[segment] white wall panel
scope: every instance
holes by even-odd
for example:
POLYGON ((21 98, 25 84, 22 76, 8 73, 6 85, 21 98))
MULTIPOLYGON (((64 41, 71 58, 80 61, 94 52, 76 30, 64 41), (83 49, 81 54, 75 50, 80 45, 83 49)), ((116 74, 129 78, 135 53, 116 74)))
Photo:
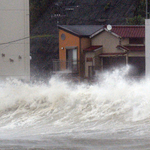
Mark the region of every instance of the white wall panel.
POLYGON ((146 19, 145 22, 145 54, 146 68, 146 76, 150 76, 150 19, 146 19))
POLYGON ((0 79, 4 79, 8 77, 12 77, 22 79, 29 80, 30 78, 30 56, 29 58, 30 52, 30 44, 29 35, 30 37, 29 30, 29 0, 0 0, 0 21, 1 19, 0 26, 0 79), (12 60, 14 61, 9 61, 12 60))

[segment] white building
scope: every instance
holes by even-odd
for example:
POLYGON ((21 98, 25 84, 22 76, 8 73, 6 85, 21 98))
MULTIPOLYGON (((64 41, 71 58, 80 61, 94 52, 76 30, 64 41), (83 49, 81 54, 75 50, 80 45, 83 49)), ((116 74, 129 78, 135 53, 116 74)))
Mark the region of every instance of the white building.
POLYGON ((146 68, 146 76, 150 76, 150 19, 146 19, 145 22, 145 54, 146 68))
POLYGON ((30 80, 30 48, 29 27, 29 0, 0 0, 0 80, 5 79, 10 77, 20 79, 26 80, 30 80))

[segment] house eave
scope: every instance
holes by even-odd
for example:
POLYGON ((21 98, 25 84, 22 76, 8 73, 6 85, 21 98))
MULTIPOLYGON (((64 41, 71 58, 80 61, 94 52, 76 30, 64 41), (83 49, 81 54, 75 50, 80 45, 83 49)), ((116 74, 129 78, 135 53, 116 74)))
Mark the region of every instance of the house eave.
POLYGON ((94 52, 95 52, 102 49, 104 47, 102 47, 95 49, 94 52))
POLYGON ((116 37, 119 38, 120 38, 122 37, 116 34, 110 30, 109 32, 109 30, 105 28, 104 30, 110 33, 116 37))
POLYGON ((118 35, 113 32, 108 30, 107 28, 102 28, 104 29, 101 29, 98 31, 92 34, 90 37, 91 38, 95 37, 95 36, 104 31, 105 31, 113 35, 118 38, 120 38, 122 37, 118 35))
POLYGON ((113 57, 124 56, 128 53, 125 52, 123 53, 103 53, 99 54, 99 57, 113 57))
MULTIPOLYGON (((94 49, 85 49, 82 51, 86 53, 89 52, 95 52, 102 49, 104 47, 102 45, 94 49)), ((89 48, 90 48, 90 47, 89 46, 89 48)))
POLYGON ((105 30, 103 29, 105 28, 101 29, 89 36, 89 38, 92 38, 105 30))

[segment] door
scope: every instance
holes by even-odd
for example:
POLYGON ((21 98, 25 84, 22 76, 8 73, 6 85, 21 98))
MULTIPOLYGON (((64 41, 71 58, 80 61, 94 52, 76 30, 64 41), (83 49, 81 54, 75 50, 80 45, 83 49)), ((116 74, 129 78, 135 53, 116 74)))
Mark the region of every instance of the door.
POLYGON ((66 54, 66 65, 68 70, 73 71, 77 71, 77 49, 67 49, 66 54))

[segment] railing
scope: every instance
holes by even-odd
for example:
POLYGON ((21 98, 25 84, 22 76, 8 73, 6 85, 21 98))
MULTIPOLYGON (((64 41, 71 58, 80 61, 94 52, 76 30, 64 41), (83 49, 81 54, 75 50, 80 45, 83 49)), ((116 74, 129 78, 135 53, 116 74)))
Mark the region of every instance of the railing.
POLYGON ((79 67, 79 61, 73 61, 75 60, 67 61, 57 60, 53 60, 53 72, 56 73, 60 72, 61 73, 78 73, 79 67))

